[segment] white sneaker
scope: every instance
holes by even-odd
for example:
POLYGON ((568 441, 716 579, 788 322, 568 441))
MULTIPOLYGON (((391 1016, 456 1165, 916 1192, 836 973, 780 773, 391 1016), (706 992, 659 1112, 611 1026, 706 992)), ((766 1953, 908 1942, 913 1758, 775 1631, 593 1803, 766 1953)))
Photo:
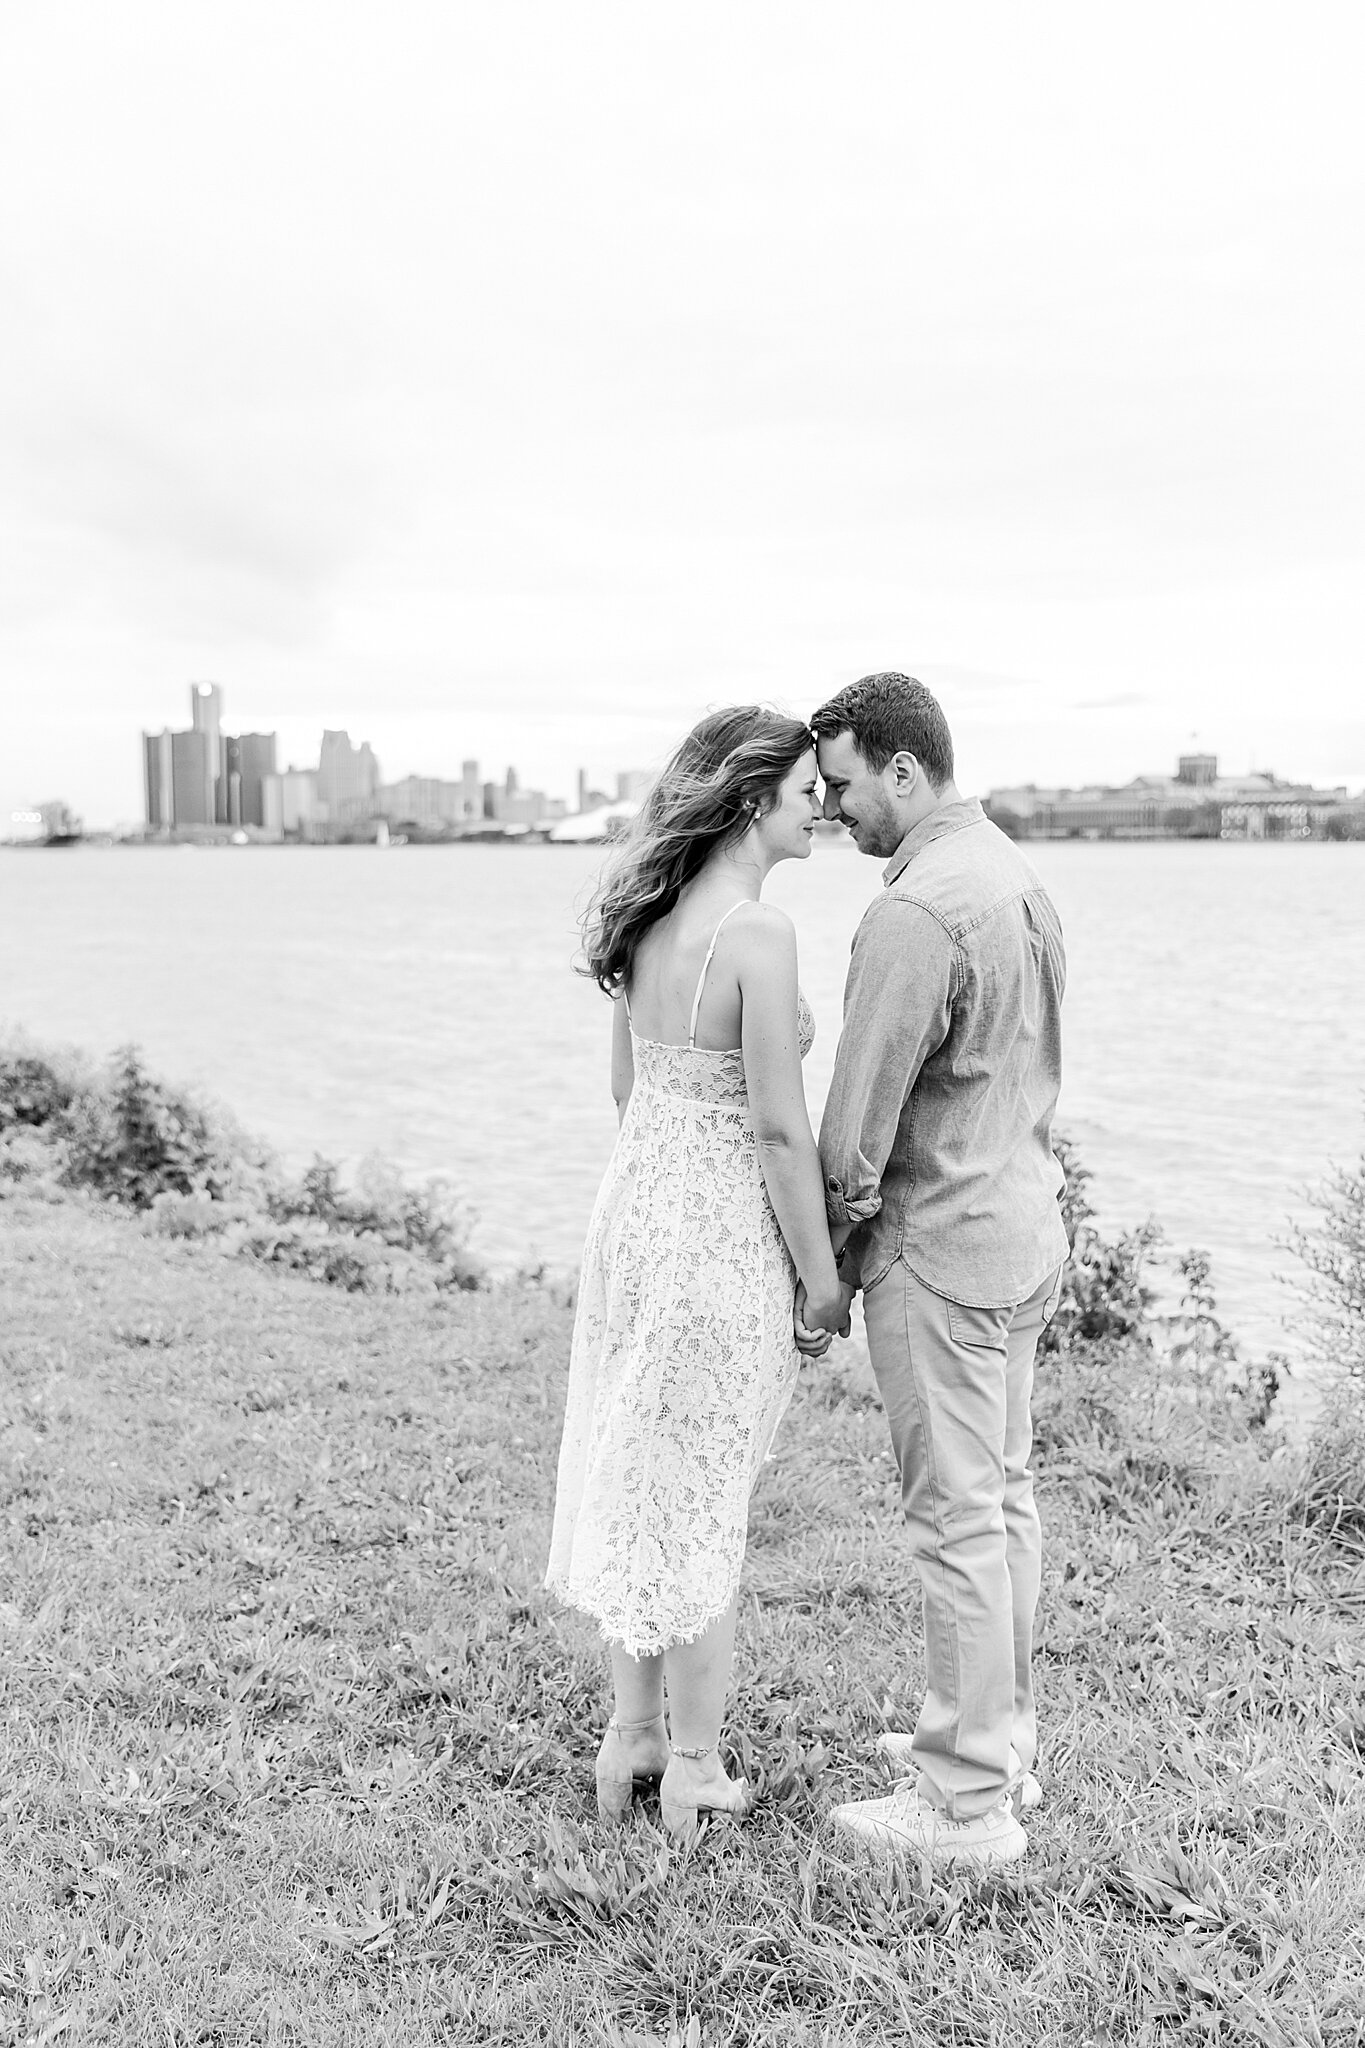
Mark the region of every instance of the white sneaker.
POLYGON ((983 1867, 1018 1860, 1028 1849, 1028 1837, 1013 1814, 1007 1793, 985 1812, 964 1821, 950 1821, 944 1814, 922 1803, 914 1785, 901 1785, 886 1799, 853 1802, 834 1809, 831 1817, 839 1829, 899 1853, 920 1855, 944 1861, 975 1863, 983 1867))
MULTIPOLYGON (((878 1746, 898 1772, 909 1772, 917 1768, 913 1753, 913 1735, 903 1733, 887 1732, 880 1736, 878 1746)), ((1032 1810, 1041 1804, 1044 1796, 1040 1782, 1034 1773, 1030 1771, 1018 1778, 1012 1789, 1018 1795, 1020 1811, 1032 1810)), ((1010 1756, 1013 1767, 1018 1770, 1021 1762, 1016 1752, 1011 1748, 1010 1756)))

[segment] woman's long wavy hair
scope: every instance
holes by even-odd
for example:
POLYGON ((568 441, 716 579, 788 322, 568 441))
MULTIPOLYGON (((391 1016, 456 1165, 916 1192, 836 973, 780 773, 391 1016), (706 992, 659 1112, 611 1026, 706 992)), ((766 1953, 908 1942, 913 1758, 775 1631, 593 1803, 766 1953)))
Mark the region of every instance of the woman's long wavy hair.
POLYGON ((743 705, 709 714, 685 738, 654 785, 602 879, 583 919, 583 971, 612 996, 622 990, 630 977, 635 951, 646 931, 674 908, 682 892, 717 848, 739 840, 755 819, 774 809, 782 782, 814 743, 809 727, 800 721, 759 706, 743 705))

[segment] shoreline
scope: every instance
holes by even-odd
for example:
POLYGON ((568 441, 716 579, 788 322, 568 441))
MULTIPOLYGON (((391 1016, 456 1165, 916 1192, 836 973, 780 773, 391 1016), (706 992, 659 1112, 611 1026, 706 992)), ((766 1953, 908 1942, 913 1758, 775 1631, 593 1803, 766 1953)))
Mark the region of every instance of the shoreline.
MULTIPOLYGON (((356 1261, 375 1266, 375 1284, 393 1291, 405 1286, 504 1283, 530 1272, 563 1294, 577 1284, 579 1249, 557 1255, 529 1234, 512 1240, 505 1225, 490 1229, 447 1172, 390 1160, 374 1150, 327 1161, 312 1140, 282 1150, 239 1125, 230 1105, 199 1089, 170 1086, 149 1071, 136 1048, 110 1053, 100 1062, 79 1048, 44 1049, 21 1033, 0 1039, 0 1184, 33 1178, 53 1191, 88 1172, 80 1164, 68 1175, 64 1119, 72 1113, 54 1098, 50 1123, 6 1127, 4 1062, 17 1057, 46 1070, 48 1087, 87 1095, 96 1123, 109 1122, 109 1075, 130 1056, 134 1064, 132 1117, 155 1121, 169 1115, 174 1129, 162 1167, 143 1161, 148 1191, 129 1196, 116 1173, 92 1164, 97 1189, 145 1207, 171 1202, 158 1224, 174 1234, 206 1237, 230 1253, 305 1269, 339 1259, 346 1274, 356 1261), (321 1211, 309 1188, 310 1177, 323 1165, 331 1180, 321 1211), (210 1191, 208 1204, 176 1203, 202 1186, 210 1191)), ((1124 1219, 1116 1205, 1107 1204, 1069 1134, 1057 1134, 1057 1149, 1085 1191, 1079 1211, 1068 1207, 1070 1230, 1081 1220, 1093 1259, 1124 1276, 1123 1285, 1146 1291, 1145 1329, 1158 1346, 1177 1341, 1185 1326, 1178 1247, 1157 1217, 1124 1219)), ((1310 1426, 1322 1400, 1302 1348, 1291 1355, 1282 1343, 1259 1344, 1250 1353, 1235 1323, 1229 1328, 1207 1279, 1202 1314, 1231 1356, 1240 1352, 1244 1374, 1277 1369, 1281 1396, 1273 1420, 1298 1435, 1310 1426)), ((143 1144, 142 1138, 116 1139, 105 1132, 105 1148, 143 1144)))
MULTIPOLYGON (((610 848, 613 839, 553 839, 548 828, 527 828, 517 831, 490 830, 452 834, 429 833, 408 820, 400 835, 382 843, 372 836, 271 838, 253 828, 202 828, 182 835, 148 836, 97 831, 52 842, 0 840, 0 852, 15 853, 90 850, 282 850, 370 849, 377 851, 478 846, 517 848, 548 846, 566 850, 588 847, 610 848)), ((1282 849, 1313 845, 1340 848, 1365 843, 1365 835, 1347 839, 1314 832, 1301 837, 1193 835, 1115 831, 1020 835, 1016 841, 1021 847, 1048 846, 1164 845, 1282 849)), ((855 849, 842 827, 832 825, 817 831, 816 843, 855 849)))

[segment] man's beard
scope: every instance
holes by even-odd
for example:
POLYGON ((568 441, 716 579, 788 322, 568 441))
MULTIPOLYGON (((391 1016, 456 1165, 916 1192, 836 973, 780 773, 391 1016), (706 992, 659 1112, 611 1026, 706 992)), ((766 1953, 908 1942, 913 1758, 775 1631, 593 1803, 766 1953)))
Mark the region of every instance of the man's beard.
POLYGON ((865 854, 881 859, 889 859, 897 850, 904 835, 890 801, 879 790, 877 810, 875 814, 860 821, 859 849, 865 854))

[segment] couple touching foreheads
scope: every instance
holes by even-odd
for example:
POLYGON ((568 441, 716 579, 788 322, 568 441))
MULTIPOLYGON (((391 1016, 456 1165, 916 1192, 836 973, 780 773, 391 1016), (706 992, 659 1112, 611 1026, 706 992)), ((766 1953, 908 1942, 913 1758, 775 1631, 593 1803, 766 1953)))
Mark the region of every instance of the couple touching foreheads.
POLYGON ((844 688, 804 723, 749 705, 708 715, 678 747, 604 875, 584 923, 588 969, 615 1002, 610 1073, 621 1125, 584 1248, 547 1585, 597 1620, 609 1647, 615 1702, 595 1767, 601 1811, 624 1813, 637 1783, 658 1781, 664 1826, 685 1834, 704 1810, 742 1817, 752 1802, 747 1782, 727 1776, 718 1749, 731 1669, 749 1496, 806 1357, 848 1332, 851 1297, 861 1287, 870 1354, 900 1471, 904 1514, 922 1583, 926 1693, 914 1732, 881 1739, 907 1773, 890 1796, 836 1807, 834 1823, 891 1851, 992 1864, 1025 1853, 1020 1812, 1040 1799, 1030 1658, 1041 1540, 1029 1468, 1033 1361, 1067 1255, 1050 1127, 1059 1086, 1063 943, 1053 904, 1018 850, 955 785, 949 728, 933 695, 912 677, 878 673, 844 688), (813 1037, 790 919, 762 901, 763 880, 780 860, 807 857, 820 812, 845 824, 861 852, 885 861, 884 884, 853 939, 840 1042, 817 1148, 807 1117, 800 1065, 813 1037))

